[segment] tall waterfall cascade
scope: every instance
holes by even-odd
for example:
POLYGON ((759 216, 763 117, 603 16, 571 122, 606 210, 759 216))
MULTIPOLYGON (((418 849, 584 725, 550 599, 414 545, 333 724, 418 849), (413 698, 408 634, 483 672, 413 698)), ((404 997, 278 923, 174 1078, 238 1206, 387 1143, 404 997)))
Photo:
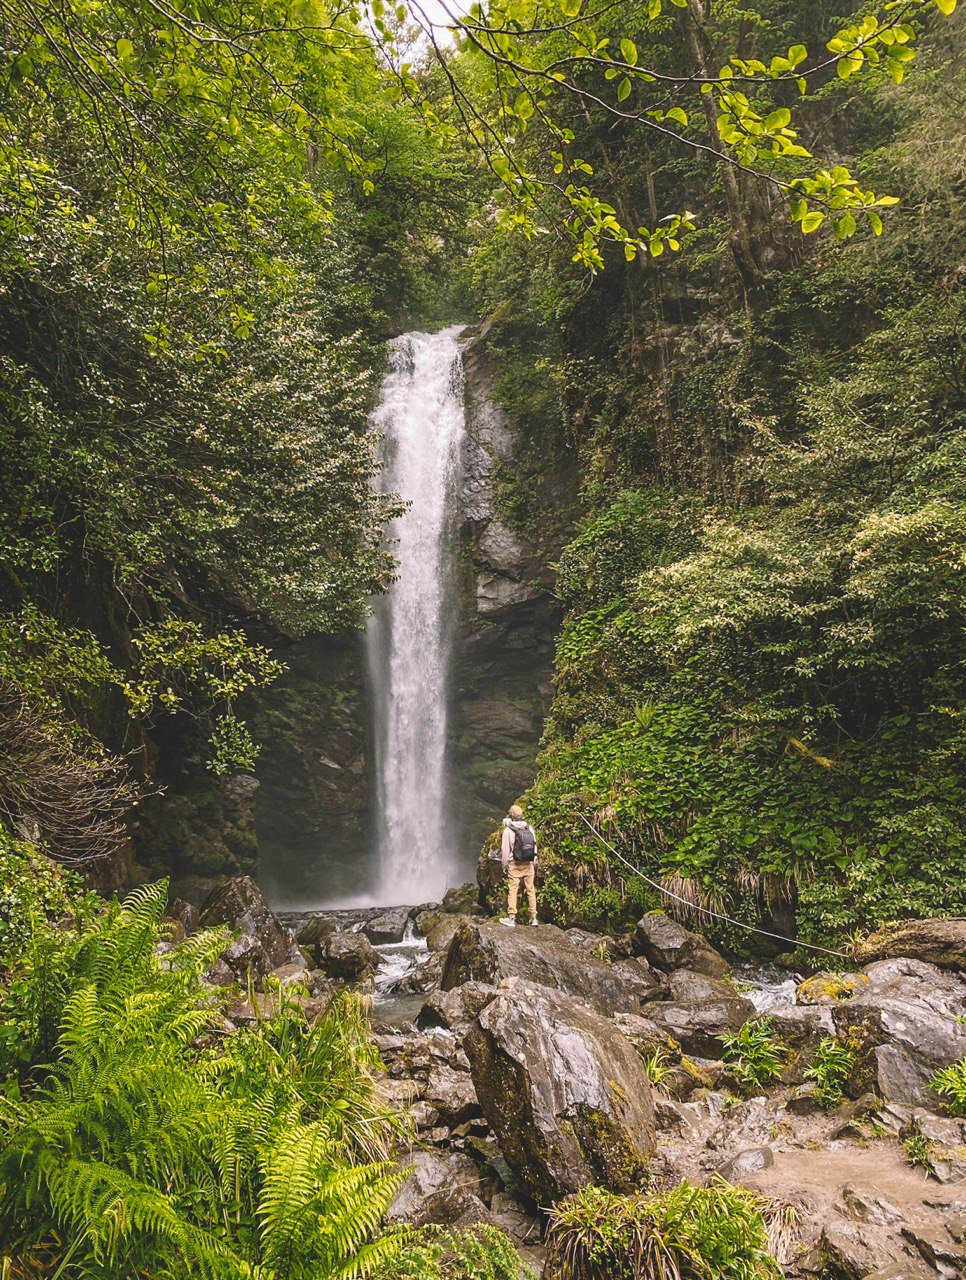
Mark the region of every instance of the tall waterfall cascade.
POLYGON ((381 489, 400 495, 409 505, 388 531, 398 563, 397 576, 388 593, 378 600, 365 635, 374 731, 375 812, 379 867, 376 895, 384 904, 411 904, 440 897, 458 866, 458 850, 450 846, 446 778, 446 742, 455 599, 455 496, 460 473, 464 422, 463 377, 457 326, 435 333, 407 333, 391 342, 391 361, 373 423, 382 436, 381 489))

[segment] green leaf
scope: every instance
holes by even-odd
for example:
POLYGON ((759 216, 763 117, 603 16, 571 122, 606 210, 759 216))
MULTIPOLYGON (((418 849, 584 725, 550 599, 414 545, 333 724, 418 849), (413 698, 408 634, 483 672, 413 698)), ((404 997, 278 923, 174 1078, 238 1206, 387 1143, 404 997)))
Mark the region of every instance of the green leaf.
POLYGON ((116 43, 116 49, 119 59, 124 60, 130 58, 134 52, 134 46, 131 40, 126 38, 120 38, 116 43))
POLYGON ((793 220, 800 221, 804 218, 807 212, 807 201, 803 199, 792 199, 790 202, 790 209, 793 220))
POLYGON ((957 4, 957 0, 935 0, 935 2, 940 11, 946 16, 950 16, 954 11, 957 4))
POLYGON ((582 0, 560 0, 560 6, 564 15, 569 18, 574 18, 578 16, 581 8, 582 0))
POLYGON ((882 234, 883 226, 882 221, 878 214, 871 210, 866 210, 867 217, 873 230, 874 234, 878 236, 882 234))
POLYGON ((638 52, 635 44, 632 40, 624 38, 620 42, 620 47, 623 58, 625 62, 633 66, 637 63, 638 52))
POLYGON ((654 20, 659 17, 662 11, 662 0, 649 0, 648 7, 648 17, 650 20, 654 20))
POLYGON ((848 239, 855 233, 856 227, 856 221, 851 211, 846 211, 840 219, 835 223, 834 232, 837 239, 842 240, 848 239))
POLYGON ((685 127, 688 125, 688 117, 686 113, 682 108, 676 106, 669 109, 666 113, 665 118, 669 120, 673 120, 685 127))
POLYGON ((824 212, 814 211, 805 215, 801 222, 801 229, 803 234, 808 234, 818 229, 826 218, 824 212))
POLYGON ((787 127, 791 120, 791 112, 786 108, 778 108, 770 113, 764 121, 764 127, 766 132, 772 133, 779 129, 787 127))
POLYGON ((632 88, 630 79, 625 76, 620 82, 617 89, 617 98, 619 102, 626 100, 629 96, 632 88))
POLYGON ((788 58, 791 63, 793 68, 796 67, 807 58, 807 50, 805 46, 801 44, 796 44, 789 48, 788 53, 788 58))

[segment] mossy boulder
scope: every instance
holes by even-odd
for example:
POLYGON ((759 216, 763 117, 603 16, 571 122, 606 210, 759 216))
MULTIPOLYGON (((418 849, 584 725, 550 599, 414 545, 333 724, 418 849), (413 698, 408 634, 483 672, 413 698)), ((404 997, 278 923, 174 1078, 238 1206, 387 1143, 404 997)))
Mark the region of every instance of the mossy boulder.
POLYGON ((855 961, 862 965, 881 960, 905 957, 918 960, 944 968, 966 970, 966 917, 909 920, 887 925, 854 945, 853 950, 855 961))
POLYGON ((479 1101, 512 1171, 528 1194, 543 1205, 592 1184, 622 1191, 640 1186, 656 1143, 652 1090, 640 1057, 609 1019, 595 1014, 578 1000, 518 978, 508 979, 463 1040, 479 1101))

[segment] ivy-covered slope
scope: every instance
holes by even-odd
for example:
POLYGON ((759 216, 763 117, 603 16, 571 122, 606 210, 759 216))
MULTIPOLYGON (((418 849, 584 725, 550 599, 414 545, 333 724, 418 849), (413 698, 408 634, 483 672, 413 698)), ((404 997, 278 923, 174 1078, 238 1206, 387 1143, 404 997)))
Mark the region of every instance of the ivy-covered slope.
MULTIPOLYGON (((914 77, 899 95, 884 82, 827 86, 810 123, 829 145, 902 198, 880 238, 794 246, 776 260, 765 299, 742 307, 713 168, 654 153, 590 116, 578 129, 580 146, 596 149, 630 206, 655 185, 683 185, 704 229, 676 263, 610 264, 605 274, 574 288, 571 267, 550 251, 537 267, 510 246, 489 246, 496 269, 481 274, 490 304, 498 304, 509 404, 546 413, 548 391, 582 465, 586 514, 559 565, 558 590, 568 612, 557 652, 556 694, 529 809, 548 847, 544 908, 563 917, 616 922, 659 898, 591 835, 583 814, 634 864, 692 903, 798 928, 802 938, 821 942, 890 917, 966 911, 966 876, 962 625, 966 550, 961 267, 964 136, 963 27, 934 32, 914 77)), ((780 243, 785 235, 777 212, 766 232, 780 243)))

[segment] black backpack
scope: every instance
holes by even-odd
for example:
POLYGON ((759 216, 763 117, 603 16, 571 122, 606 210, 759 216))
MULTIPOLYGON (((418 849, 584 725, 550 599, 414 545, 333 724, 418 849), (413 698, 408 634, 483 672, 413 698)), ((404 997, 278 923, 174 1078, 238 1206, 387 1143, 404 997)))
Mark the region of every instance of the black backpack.
POLYGON ((519 863, 532 863, 536 857, 536 839, 531 827, 527 826, 522 829, 516 827, 512 828, 514 837, 512 849, 513 861, 519 863))

